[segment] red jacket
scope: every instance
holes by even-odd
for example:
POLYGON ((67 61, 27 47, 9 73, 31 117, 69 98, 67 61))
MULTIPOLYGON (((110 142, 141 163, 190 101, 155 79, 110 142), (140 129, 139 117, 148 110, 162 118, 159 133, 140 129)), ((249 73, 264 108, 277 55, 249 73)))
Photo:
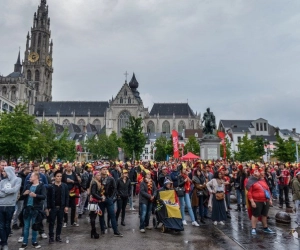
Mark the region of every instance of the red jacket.
POLYGON ((266 182, 262 179, 253 184, 248 191, 248 198, 249 200, 253 199, 256 202, 266 202, 267 200, 265 196, 264 190, 268 190, 270 194, 270 192, 269 188, 266 182))

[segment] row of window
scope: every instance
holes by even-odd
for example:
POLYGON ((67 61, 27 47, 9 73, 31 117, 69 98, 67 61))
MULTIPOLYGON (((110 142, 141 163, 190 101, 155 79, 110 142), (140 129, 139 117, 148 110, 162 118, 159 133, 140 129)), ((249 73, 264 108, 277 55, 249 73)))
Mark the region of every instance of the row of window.
POLYGON ((0 100, 0 104, 1 112, 13 112, 14 109, 15 108, 4 101, 0 100))
POLYGON ((126 103, 126 100, 127 100, 128 105, 129 104, 133 103, 133 100, 132 102, 130 97, 128 98, 127 99, 125 97, 123 100, 122 96, 119 101, 120 104, 126 103))
MULTIPOLYGON (((14 101, 12 102, 16 101, 16 96, 17 88, 14 86, 12 86, 11 89, 11 98, 10 96, 11 101, 14 101)), ((1 90, 1 95, 6 98, 9 99, 9 92, 6 86, 3 86, 1 90)))
POLYGON ((268 131, 267 127, 267 123, 256 123, 256 130, 259 131, 268 131))
MULTIPOLYGON (((40 81, 40 74, 39 70, 35 70, 34 81, 40 81)), ((32 81, 32 74, 31 70, 28 69, 27 72, 27 79, 28 81, 32 81)))
MULTIPOLYGON (((169 133, 171 132, 171 129, 170 122, 166 120, 162 124, 162 132, 169 133)), ((149 121, 147 125, 147 132, 150 133, 155 133, 155 125, 153 121, 149 121)), ((183 132, 184 129, 186 129, 186 125, 184 121, 181 120, 178 124, 178 125, 177 129, 179 133, 183 132)), ((194 121, 192 121, 191 124, 191 129, 194 129, 194 121)))

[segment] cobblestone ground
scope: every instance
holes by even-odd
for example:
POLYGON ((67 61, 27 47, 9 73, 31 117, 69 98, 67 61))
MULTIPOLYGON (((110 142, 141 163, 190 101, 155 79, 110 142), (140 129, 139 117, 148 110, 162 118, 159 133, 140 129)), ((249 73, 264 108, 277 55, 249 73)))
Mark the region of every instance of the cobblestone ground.
MULTIPOLYGON (((48 239, 38 239, 43 249, 47 250, 60 249, 72 250, 78 249, 83 250, 106 249, 166 249, 226 249, 230 250, 245 249, 287 249, 291 250, 300 248, 298 239, 294 239, 290 234, 291 228, 295 228, 296 224, 294 223, 295 215, 291 213, 292 223, 288 225, 279 224, 275 222, 275 215, 279 210, 276 201, 270 211, 270 216, 269 225, 272 230, 277 231, 275 235, 264 234, 261 230, 261 224, 258 225, 258 234, 254 237, 250 235, 250 222, 246 212, 236 212, 231 210, 232 219, 227 221, 224 226, 218 225, 215 227, 209 219, 206 224, 199 227, 195 227, 191 225, 191 221, 188 221, 188 226, 185 226, 185 231, 178 233, 173 232, 161 233, 159 229, 147 230, 146 234, 141 234, 138 229, 139 225, 139 220, 137 210, 133 211, 127 210, 126 220, 126 227, 119 226, 119 230, 123 233, 124 237, 120 238, 114 237, 111 229, 108 230, 106 235, 96 240, 90 238, 90 226, 85 215, 79 221, 80 226, 63 228, 62 238, 65 242, 48 245, 48 239), (66 244, 66 237, 69 237, 70 243, 66 244)), ((17 250, 21 244, 16 242, 21 232, 17 229, 9 239, 9 249, 13 250, 17 250)), ((48 226, 45 222, 45 231, 48 232, 48 226)), ((233 203, 232 208, 237 207, 233 203)), ((28 245, 28 249, 33 248, 28 245)))

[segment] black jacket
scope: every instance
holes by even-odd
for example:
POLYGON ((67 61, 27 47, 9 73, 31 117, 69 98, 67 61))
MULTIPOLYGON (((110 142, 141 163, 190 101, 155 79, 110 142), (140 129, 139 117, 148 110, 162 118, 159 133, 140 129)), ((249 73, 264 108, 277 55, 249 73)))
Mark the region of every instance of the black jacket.
POLYGON ((20 191, 21 193, 24 189, 25 182, 27 174, 26 176, 23 171, 22 171, 18 173, 18 177, 21 178, 22 182, 21 183, 20 191))
POLYGON ((129 175, 128 176, 132 183, 133 182, 137 182, 137 173, 134 167, 133 166, 129 172, 129 175))
POLYGON ((158 183, 160 187, 163 187, 164 185, 165 178, 167 178, 171 180, 171 178, 168 174, 164 175, 165 174, 161 173, 158 178, 158 183))
POLYGON ((127 198, 127 197, 131 196, 131 182, 129 178, 128 177, 126 181, 124 184, 123 178, 119 178, 116 184, 117 190, 117 196, 119 196, 123 198, 127 198))
POLYGON ((62 182, 67 184, 67 185, 69 188, 70 191, 74 186, 78 186, 76 187, 80 188, 79 182, 77 177, 76 173, 72 171, 72 175, 74 180, 74 184, 73 182, 72 184, 67 182, 67 179, 68 177, 65 171, 62 175, 62 182))
MULTIPOLYGON (((49 184, 47 195, 47 208, 50 209, 54 208, 55 206, 55 184, 51 184, 50 186, 49 184)), ((61 191, 61 207, 68 207, 69 205, 69 191, 68 187, 65 183, 61 183, 62 188, 61 191)))
MULTIPOLYGON (((33 205, 34 209, 41 210, 43 210, 44 201, 46 198, 46 189, 43 183, 40 182, 38 186, 36 188, 35 193, 37 196, 33 198, 33 205)), ((30 190, 30 188, 32 185, 31 183, 26 185, 23 193, 22 194, 20 198, 20 200, 24 200, 24 207, 27 207, 27 204, 29 196, 28 194, 26 195, 23 194, 26 190, 30 190)))
POLYGON ((102 200, 102 195, 101 192, 100 194, 101 190, 99 190, 97 183, 94 181, 92 181, 91 184, 90 195, 91 193, 92 197, 100 201, 102 200))
POLYGON ((114 178, 113 178, 109 176, 105 177, 107 178, 102 178, 101 181, 104 186, 105 192, 105 197, 112 198, 114 198, 116 194, 116 184, 114 178))
MULTIPOLYGON (((144 181, 143 180, 140 184, 140 190, 139 199, 139 203, 146 204, 148 204, 150 201, 151 196, 148 192, 148 186, 146 182, 144 181)), ((151 180, 152 182, 152 196, 156 197, 157 195, 157 189, 153 180, 151 180)))
POLYGON ((178 176, 178 187, 184 187, 185 183, 184 178, 180 173, 178 176))

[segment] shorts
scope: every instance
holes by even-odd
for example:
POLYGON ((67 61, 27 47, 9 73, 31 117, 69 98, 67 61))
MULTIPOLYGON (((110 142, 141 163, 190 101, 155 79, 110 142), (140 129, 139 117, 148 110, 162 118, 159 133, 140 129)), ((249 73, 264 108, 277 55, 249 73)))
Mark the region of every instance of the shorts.
POLYGON ((265 201, 267 202, 255 202, 256 206, 256 208, 253 208, 252 206, 252 215, 255 217, 266 216, 264 217, 268 216, 269 206, 269 201, 265 201))

